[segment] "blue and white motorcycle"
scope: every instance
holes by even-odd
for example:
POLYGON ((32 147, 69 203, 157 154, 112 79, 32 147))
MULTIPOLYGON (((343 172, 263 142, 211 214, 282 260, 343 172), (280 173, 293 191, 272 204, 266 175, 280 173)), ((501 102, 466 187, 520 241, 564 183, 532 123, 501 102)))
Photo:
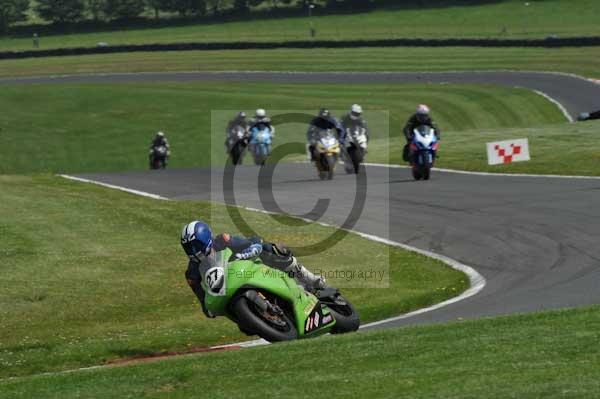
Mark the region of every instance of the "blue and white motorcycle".
POLYGON ((271 147, 273 136, 273 132, 269 126, 263 124, 259 124, 251 128, 250 133, 249 150, 253 156, 256 165, 264 165, 271 152, 271 147))
POLYGON ((432 127, 425 125, 421 125, 413 130, 413 138, 410 147, 411 154, 410 158, 410 162, 412 169, 412 173, 415 180, 429 180, 430 176, 430 172, 434 165, 439 144, 435 131, 432 127))

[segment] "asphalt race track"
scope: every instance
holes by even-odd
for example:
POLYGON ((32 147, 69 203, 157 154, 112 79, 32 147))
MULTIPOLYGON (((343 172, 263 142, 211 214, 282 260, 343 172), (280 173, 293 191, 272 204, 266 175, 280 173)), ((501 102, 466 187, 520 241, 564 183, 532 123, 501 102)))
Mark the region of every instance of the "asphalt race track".
POLYGON ((559 73, 539 72, 498 71, 500 72, 434 72, 430 73, 390 72, 381 73, 375 72, 182 72, 73 75, 42 77, 8 78, 0 78, 0 84, 55 83, 59 84, 72 83, 111 83, 168 81, 179 82, 206 81, 263 81, 289 83, 319 83, 324 82, 333 83, 455 83, 490 84, 513 87, 522 87, 543 92, 562 104, 574 119, 580 112, 589 112, 600 108, 600 85, 578 76, 559 73))
MULTIPOLYGON (((600 303, 600 214, 595 208, 600 202, 600 179, 469 175, 436 171, 429 182, 413 182, 409 169, 368 166, 367 170, 367 192, 365 206, 354 229, 448 256, 474 268, 486 278, 488 284, 479 294, 446 307, 406 319, 380 324, 375 328, 421 323, 426 323, 600 303)), ((0 84, 97 82, 104 83, 163 81, 207 81, 341 82, 421 82, 482 83, 524 87, 543 92, 560 102, 572 116, 600 107, 600 85, 578 77, 564 74, 525 72, 375 73, 191 72, 187 73, 152 73, 0 79, 0 84)), ((320 221, 339 225, 346 219, 354 200, 357 187, 355 178, 339 170, 333 182, 320 182, 309 164, 280 164, 273 177, 273 198, 260 201, 260 194, 270 193, 270 187, 258 181, 257 167, 241 167, 236 171, 235 192, 238 205, 277 211, 274 201, 286 212, 314 219, 320 216, 312 211, 318 197, 332 200, 320 221)), ((176 199, 208 199, 223 201, 222 170, 183 169, 177 170, 78 175, 82 177, 176 199)))
MULTIPOLYGON (((479 294, 457 303, 413 317, 384 324, 377 327, 434 322, 600 303, 600 217, 595 207, 600 201, 600 179, 570 179, 468 175, 436 171, 429 182, 413 182, 409 169, 368 166, 367 171, 367 197, 364 209, 354 229, 448 256, 474 268, 486 278, 488 284, 479 294)), ((279 164, 273 178, 273 198, 287 213, 316 218, 311 212, 318 198, 329 198, 331 202, 321 221, 341 225, 346 218, 353 203, 357 184, 355 178, 340 171, 332 182, 320 182, 309 164, 279 164)), ((207 199, 223 201, 222 171, 203 169, 176 170, 78 175, 85 178, 156 194, 174 199, 207 199)), ((261 203, 258 190, 269 191, 267 184, 258 184, 258 168, 247 166, 236 170, 235 191, 237 205, 276 211, 272 199, 261 203)))

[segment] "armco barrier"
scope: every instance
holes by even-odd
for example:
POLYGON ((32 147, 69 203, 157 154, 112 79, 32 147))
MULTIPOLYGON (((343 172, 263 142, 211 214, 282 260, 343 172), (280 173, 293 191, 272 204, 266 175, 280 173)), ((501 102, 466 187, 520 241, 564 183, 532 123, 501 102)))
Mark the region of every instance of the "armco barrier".
POLYGON ((572 38, 523 39, 392 39, 370 40, 343 40, 337 41, 315 40, 279 42, 227 42, 193 43, 152 44, 130 45, 110 45, 99 47, 60 48, 56 49, 0 52, 0 59, 15 59, 39 57, 84 55, 97 54, 136 52, 181 51, 206 50, 274 49, 280 48, 301 49, 311 48, 380 47, 441 47, 456 46, 487 47, 545 47, 549 48, 566 47, 579 47, 600 46, 600 37, 574 37, 572 38))

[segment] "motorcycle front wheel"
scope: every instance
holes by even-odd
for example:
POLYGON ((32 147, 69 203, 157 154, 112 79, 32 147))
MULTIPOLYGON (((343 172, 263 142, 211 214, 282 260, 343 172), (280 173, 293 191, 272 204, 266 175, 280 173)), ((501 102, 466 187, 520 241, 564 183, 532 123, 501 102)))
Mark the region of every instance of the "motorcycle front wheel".
POLYGON ((418 165, 414 165, 412 168, 412 174, 414 179, 418 181, 419 179, 420 181, 422 177, 419 166, 418 165))
POLYGON ((277 316, 266 313, 260 309, 253 303, 244 297, 240 297, 233 306, 233 311, 236 317, 238 324, 243 331, 251 331, 262 338, 270 342, 288 341, 298 338, 298 333, 292 319, 284 312, 277 316))
POLYGON ((238 141, 233 147, 231 151, 232 164, 236 165, 241 165, 242 163, 242 157, 243 149, 240 143, 238 141))
POLYGON ((337 157, 335 156, 327 156, 326 161, 328 166, 327 169, 327 178, 328 180, 332 180, 334 175, 335 166, 337 161, 337 157))
POLYGON ((363 155, 362 151, 357 148, 353 146, 348 150, 348 151, 350 158, 352 162, 354 173, 357 174, 359 173, 360 164, 362 163, 363 159, 363 155))
POLYGON ((423 162, 421 167, 422 169, 421 173, 423 178, 423 180, 429 180, 430 177, 431 167, 432 166, 429 161, 429 153, 424 153, 422 156, 422 162, 423 162))
POLYGON ((424 165, 422 174, 423 176, 423 180, 428 180, 430 179, 430 175, 431 169, 429 165, 424 165))

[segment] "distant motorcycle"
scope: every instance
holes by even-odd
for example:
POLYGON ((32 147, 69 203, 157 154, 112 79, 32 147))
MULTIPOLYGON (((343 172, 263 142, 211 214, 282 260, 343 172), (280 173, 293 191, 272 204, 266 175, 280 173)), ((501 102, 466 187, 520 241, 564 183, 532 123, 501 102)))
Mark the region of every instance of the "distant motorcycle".
POLYGON ((431 168, 434 166, 437 151, 439 144, 437 137, 433 128, 422 124, 413 130, 413 138, 410 147, 411 154, 410 158, 410 162, 412 169, 412 173, 415 180, 429 180, 431 168))
POLYGON ((166 146, 162 145, 152 147, 151 153, 150 168, 155 170, 158 169, 166 169, 166 163, 168 151, 166 146))
POLYGON ((358 174, 360 165, 364 160, 367 150, 367 140, 366 129, 356 125, 353 129, 346 129, 346 144, 344 156, 345 169, 347 173, 353 173, 358 174))
POLYGON ((253 156, 256 165, 264 165, 271 152, 272 136, 272 131, 268 126, 264 125, 254 126, 250 131, 249 149, 253 156))
POLYGON ((327 179, 329 180, 333 179, 335 169, 340 153, 340 147, 338 139, 331 129, 323 130, 318 132, 317 139, 315 147, 316 153, 315 165, 317 169, 320 179, 323 180, 327 179))
POLYGON ((235 126, 229 131, 228 136, 226 142, 226 150, 231 157, 233 165, 241 165, 246 147, 248 143, 246 136, 246 130, 241 126, 235 126))

